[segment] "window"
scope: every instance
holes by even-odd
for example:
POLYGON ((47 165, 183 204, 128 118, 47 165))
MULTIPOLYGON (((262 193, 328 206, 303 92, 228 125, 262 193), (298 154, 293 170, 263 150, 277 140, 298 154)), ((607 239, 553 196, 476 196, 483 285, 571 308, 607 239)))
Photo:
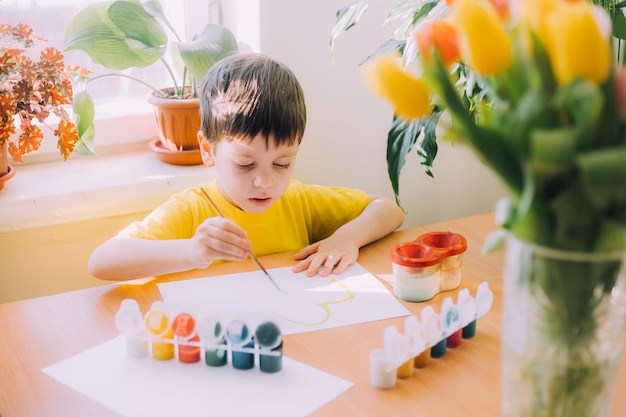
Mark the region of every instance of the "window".
MULTIPOLYGON (((152 116, 152 107, 144 101, 150 89, 142 84, 123 77, 105 77, 89 83, 89 91, 96 103, 96 127, 95 148, 98 153, 120 145, 131 145, 144 146, 155 133, 152 116)), ((258 0, 230 0, 223 2, 216 0, 160 0, 168 19, 182 38, 190 39, 207 23, 223 24, 234 32, 239 41, 243 40, 256 51, 258 42, 258 0)), ((47 38, 50 46, 54 46, 65 54, 65 64, 82 65, 93 71, 94 75, 115 72, 104 67, 93 64, 87 55, 81 51, 63 51, 65 28, 73 16, 89 4, 97 3, 104 0, 0 0, 0 22, 12 24, 25 23, 31 26, 36 33, 47 38)), ((164 65, 157 63, 142 69, 127 69, 124 73, 145 80, 150 84, 157 87, 167 86, 171 83, 164 65)), ((25 162, 59 159, 55 140, 48 128, 43 131, 47 135, 38 151, 25 156, 25 162)))

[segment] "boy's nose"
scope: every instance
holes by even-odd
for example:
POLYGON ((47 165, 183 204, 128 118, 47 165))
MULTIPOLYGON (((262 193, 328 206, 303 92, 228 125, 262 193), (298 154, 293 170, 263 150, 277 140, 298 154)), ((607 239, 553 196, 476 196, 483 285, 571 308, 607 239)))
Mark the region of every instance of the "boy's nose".
POLYGON ((264 172, 258 172, 254 179, 254 186, 260 188, 268 188, 272 186, 273 184, 273 177, 272 173, 267 171, 262 171, 264 172))

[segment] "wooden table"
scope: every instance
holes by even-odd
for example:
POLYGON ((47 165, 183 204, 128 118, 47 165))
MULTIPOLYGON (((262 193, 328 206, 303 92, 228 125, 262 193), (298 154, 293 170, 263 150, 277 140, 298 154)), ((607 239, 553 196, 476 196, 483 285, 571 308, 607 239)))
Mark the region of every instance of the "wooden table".
MULTIPOLYGON (((432 360, 426 368, 417 369, 411 377, 398 380, 397 386, 390 390, 376 390, 369 383, 369 352, 383 346, 383 329, 392 324, 403 330, 405 317, 353 325, 345 327, 286 336, 284 355, 353 382, 353 387, 315 412, 313 416, 379 416, 386 415, 409 416, 497 416, 500 412, 500 374, 501 282, 503 254, 483 255, 481 249, 486 235, 497 228, 490 213, 396 232, 362 249, 359 262, 392 290, 392 268, 387 255, 390 247, 398 243, 413 240, 427 231, 450 231, 461 233, 468 240, 468 250, 464 253, 461 288, 468 288, 473 296, 479 282, 487 281, 494 294, 494 303, 488 314, 479 319, 476 336, 449 350, 443 358, 432 360)), ((147 310, 153 301, 161 299, 156 283, 181 279, 252 271, 258 267, 251 261, 239 263, 226 263, 203 270, 165 276, 141 285, 116 284, 0 305, 0 417, 32 417, 110 416, 114 413, 41 372, 41 368, 72 356, 117 336, 113 318, 123 298, 137 298, 143 311, 147 310)), ((626 392, 626 365, 622 364, 612 416, 626 416, 626 397, 618 394, 626 392)), ((432 305, 438 312, 443 298, 449 296, 455 300, 459 289, 439 294, 427 303, 402 303, 417 316, 425 305, 432 305)), ((262 262, 268 269, 294 264, 292 252, 263 257, 262 262)))

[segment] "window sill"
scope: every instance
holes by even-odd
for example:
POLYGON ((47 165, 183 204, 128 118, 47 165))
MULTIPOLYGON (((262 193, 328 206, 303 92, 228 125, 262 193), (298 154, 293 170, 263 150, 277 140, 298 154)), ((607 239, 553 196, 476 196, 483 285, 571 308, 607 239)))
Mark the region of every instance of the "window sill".
POLYGON ((33 228, 151 210, 173 193, 212 179, 213 171, 201 165, 191 166, 176 166, 163 163, 147 147, 127 152, 71 159, 65 162, 60 161, 23 165, 15 164, 16 174, 0 193, 0 233, 29 229, 33 228))

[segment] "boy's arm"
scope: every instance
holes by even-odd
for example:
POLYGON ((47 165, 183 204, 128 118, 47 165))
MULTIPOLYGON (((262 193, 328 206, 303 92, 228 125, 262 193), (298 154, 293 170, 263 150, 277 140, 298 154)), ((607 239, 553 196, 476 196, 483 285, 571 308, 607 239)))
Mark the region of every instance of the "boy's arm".
POLYGON ((186 239, 164 240, 153 240, 123 237, 110 239, 95 249, 89 260, 88 267, 90 274, 97 278, 107 280, 127 280, 208 267, 215 259, 238 260, 245 260, 251 247, 245 232, 232 221, 221 218, 210 218, 201 224, 192 238, 186 239))
POLYGON ((396 229, 403 223, 404 213, 394 202, 384 197, 370 196, 370 202, 359 216, 340 227, 329 237, 306 247, 295 255, 295 259, 302 261, 292 268, 294 272, 306 271, 307 276, 314 276, 319 270, 320 276, 328 276, 331 272, 340 273, 358 259, 359 249, 363 246, 387 235, 396 229))

